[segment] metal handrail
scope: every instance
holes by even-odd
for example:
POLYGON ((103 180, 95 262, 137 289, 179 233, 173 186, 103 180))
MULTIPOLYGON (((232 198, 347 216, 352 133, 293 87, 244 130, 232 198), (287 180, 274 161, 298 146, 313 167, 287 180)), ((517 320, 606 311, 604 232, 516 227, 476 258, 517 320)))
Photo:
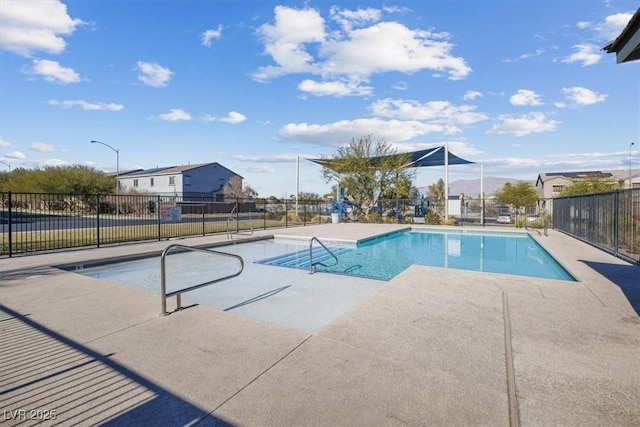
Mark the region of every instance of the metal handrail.
POLYGON ((162 310, 161 315, 165 316, 169 314, 166 308, 166 299, 171 296, 176 295, 176 311, 181 309, 181 294, 190 291, 235 277, 240 275, 244 268, 244 261, 241 256, 218 251, 192 247, 178 244, 173 244, 164 249, 161 255, 161 294, 162 310), (179 290, 167 293, 166 290, 166 264, 165 260, 168 253, 175 248, 180 248, 187 250, 201 252, 235 258, 240 262, 240 270, 236 273, 197 285, 192 286, 179 290))
POLYGON ((251 230, 247 233, 243 233, 239 230, 238 225, 241 222, 237 220, 237 219, 231 217, 227 218, 227 239, 231 239, 232 234, 238 234, 252 235, 254 231, 253 227, 249 224, 248 225, 250 229, 251 230), (236 222, 237 226, 236 227, 236 231, 233 233, 230 231, 230 227, 229 227, 231 222, 236 222))
POLYGON ((336 263, 336 266, 339 262, 337 256, 322 242, 316 237, 312 237, 310 241, 309 250, 309 274, 313 274, 315 271, 315 265, 321 265, 327 267, 327 265, 321 262, 313 263, 313 242, 315 241, 319 243, 334 259, 336 263))

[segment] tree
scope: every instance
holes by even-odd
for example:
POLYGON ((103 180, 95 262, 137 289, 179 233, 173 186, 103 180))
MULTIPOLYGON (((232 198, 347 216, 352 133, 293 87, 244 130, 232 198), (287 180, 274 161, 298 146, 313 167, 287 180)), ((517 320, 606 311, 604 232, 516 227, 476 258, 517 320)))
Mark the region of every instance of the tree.
POLYGON ((612 191, 618 188, 622 188, 620 184, 614 181, 597 177, 586 177, 579 179, 573 180, 571 184, 564 187, 561 193, 562 196, 589 194, 612 191))
POLYGON ((437 207, 444 206, 445 188, 445 184, 442 178, 434 184, 428 186, 429 195, 430 195, 437 207))
POLYGON ((352 200, 355 206, 363 209, 366 216, 381 196, 392 194, 396 196, 408 191, 415 176, 415 170, 406 168, 409 161, 409 155, 400 155, 385 141, 381 139, 374 142, 371 136, 354 137, 348 145, 339 146, 331 159, 324 159, 331 164, 323 167, 322 174, 327 183, 337 178, 346 195, 352 200))
POLYGON ((322 200, 322 198, 319 194, 311 192, 300 192, 298 196, 299 201, 310 202, 318 202, 322 200))
POLYGON ((497 202, 503 204, 511 206, 516 212, 519 212, 521 208, 529 206, 535 206, 538 199, 538 195, 534 187, 529 182, 521 181, 514 185, 510 183, 505 183, 502 189, 498 191, 494 194, 497 202))
POLYGON ((101 171, 85 166, 76 165, 72 166, 48 166, 43 169, 30 169, 18 168, 12 171, 6 183, 6 189, 16 192, 31 193, 92 194, 100 194, 111 193, 115 191, 115 177, 110 176, 101 171))

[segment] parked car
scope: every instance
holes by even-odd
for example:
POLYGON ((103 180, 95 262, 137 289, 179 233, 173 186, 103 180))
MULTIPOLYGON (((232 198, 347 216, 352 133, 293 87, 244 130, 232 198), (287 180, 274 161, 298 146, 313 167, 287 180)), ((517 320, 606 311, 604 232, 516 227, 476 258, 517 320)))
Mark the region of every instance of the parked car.
POLYGON ((510 224, 512 223, 512 219, 510 214, 499 214, 496 220, 497 223, 504 224, 510 224))

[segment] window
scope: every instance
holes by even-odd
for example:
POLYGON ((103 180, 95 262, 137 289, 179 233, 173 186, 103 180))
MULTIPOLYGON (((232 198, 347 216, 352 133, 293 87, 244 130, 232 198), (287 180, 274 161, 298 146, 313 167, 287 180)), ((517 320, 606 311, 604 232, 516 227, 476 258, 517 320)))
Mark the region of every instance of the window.
POLYGON ((633 182, 632 184, 632 188, 640 188, 640 182, 633 182))
POLYGON ((169 179, 169 185, 171 185, 175 186, 175 176, 170 176, 169 179))
POLYGON ((138 179, 134 179, 133 182, 133 187, 138 187, 138 179))
POLYGON ((184 185, 187 186, 191 185, 191 176, 189 175, 184 175, 183 179, 184 181, 184 185))
POLYGON ((558 193, 562 192, 565 186, 563 185, 553 185, 553 187, 552 188, 554 193, 558 193))
POLYGON ((153 187, 154 185, 154 178, 150 178, 150 186, 153 187))

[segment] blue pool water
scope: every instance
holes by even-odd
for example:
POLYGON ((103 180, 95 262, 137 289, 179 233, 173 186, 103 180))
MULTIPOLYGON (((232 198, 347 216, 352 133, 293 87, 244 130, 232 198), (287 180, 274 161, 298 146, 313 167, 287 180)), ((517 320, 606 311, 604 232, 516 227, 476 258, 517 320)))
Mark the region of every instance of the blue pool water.
MULTIPOLYGON (((517 275, 542 278, 575 281, 573 277, 531 237, 525 234, 496 234, 473 232, 465 232, 419 231, 413 230, 393 234, 364 242, 355 246, 329 246, 329 250, 337 255, 338 262, 331 258, 321 246, 314 247, 314 263, 320 261, 323 265, 317 265, 316 271, 318 271, 383 280, 389 280, 413 264, 437 267, 517 275)), ((306 248, 298 251, 258 261, 263 264, 309 270, 309 252, 306 248)))

